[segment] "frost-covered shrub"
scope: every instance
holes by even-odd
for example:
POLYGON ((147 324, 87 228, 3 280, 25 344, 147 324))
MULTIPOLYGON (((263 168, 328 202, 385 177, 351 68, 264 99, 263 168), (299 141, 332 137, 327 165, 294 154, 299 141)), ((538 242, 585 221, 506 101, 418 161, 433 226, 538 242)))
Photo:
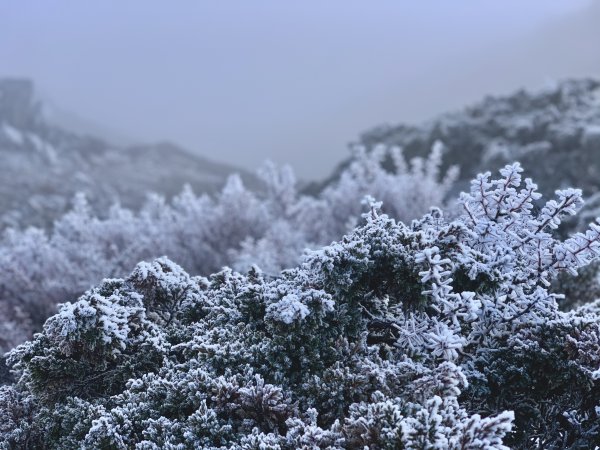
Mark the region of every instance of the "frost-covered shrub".
POLYGON ((593 448, 600 444, 598 411, 600 406, 600 309, 594 303, 565 314, 558 309, 559 295, 549 291, 549 285, 561 272, 577 270, 595 260, 600 250, 600 225, 560 241, 551 232, 565 216, 574 215, 582 201, 579 190, 564 190, 537 212, 532 205, 539 196, 531 180, 522 181, 518 164, 504 168, 498 181, 482 174, 472 184, 471 193, 461 196, 462 215, 449 222, 438 208, 407 225, 382 214, 378 203, 372 202, 363 222, 337 242, 306 254, 303 262, 273 278, 253 266, 245 275, 226 268, 208 277, 189 277, 180 267, 165 259, 140 264, 125 280, 107 280, 47 321, 43 331, 8 355, 18 381, 0 389, 0 441, 5 448, 240 449, 424 449, 593 448))
POLYGON ((149 260, 165 255, 176 261, 192 274, 210 274, 227 265, 244 271, 257 262, 267 274, 277 275, 281 269, 298 265, 305 248, 324 245, 338 239, 360 221, 364 207, 360 202, 365 195, 373 194, 386 201, 387 210, 393 217, 403 220, 411 220, 420 216, 432 205, 442 206, 454 175, 452 171, 442 180, 439 171, 441 147, 437 145, 427 161, 415 160, 409 168, 397 150, 392 151, 398 166, 394 175, 381 168, 381 161, 385 155, 383 149, 370 154, 358 151, 355 161, 339 181, 316 198, 299 194, 293 172, 288 168, 266 164, 259 174, 264 182, 264 192, 256 193, 245 188, 238 176, 232 176, 220 194, 212 198, 206 195, 196 196, 188 187, 170 202, 153 194, 138 214, 115 205, 103 218, 96 217, 83 196, 77 196, 71 211, 55 222, 51 233, 36 229, 8 230, 0 241, 0 307, 12 311, 0 327, 13 330, 13 321, 23 316, 26 320, 18 323, 23 334, 10 332, 0 337, 0 353, 9 349, 31 335, 32 329, 38 330, 46 318, 55 312, 56 304, 76 297, 106 277, 122 277, 141 260, 149 260))

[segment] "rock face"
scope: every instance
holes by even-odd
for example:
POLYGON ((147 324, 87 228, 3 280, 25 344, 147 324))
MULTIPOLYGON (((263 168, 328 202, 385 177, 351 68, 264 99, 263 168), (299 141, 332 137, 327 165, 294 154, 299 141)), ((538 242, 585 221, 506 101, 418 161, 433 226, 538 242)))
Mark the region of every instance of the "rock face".
POLYGON ((170 143, 124 147, 114 145, 100 138, 73 133, 52 124, 44 117, 42 105, 37 101, 33 82, 21 79, 1 79, 0 84, 0 229, 7 226, 47 226, 68 208, 71 200, 76 192, 85 192, 92 205, 102 212, 117 201, 127 207, 138 208, 144 200, 148 192, 156 192, 169 197, 179 192, 185 183, 190 184, 195 192, 213 192, 221 188, 229 174, 237 171, 248 185, 254 186, 256 182, 254 176, 234 167, 214 162, 192 154, 170 143))
POLYGON ((458 164, 461 170, 459 188, 464 189, 466 181, 479 172, 495 169, 513 161, 520 161, 527 171, 526 175, 539 182, 541 189, 547 194, 558 188, 569 186, 581 187, 588 196, 600 190, 600 81, 588 79, 565 81, 536 92, 521 90, 509 96, 489 97, 478 103, 461 111, 442 115, 419 126, 399 125, 378 127, 363 134, 360 138, 360 142, 370 147, 378 143, 402 147, 407 158, 426 155, 435 140, 441 140, 447 149, 444 158, 445 165, 458 164))

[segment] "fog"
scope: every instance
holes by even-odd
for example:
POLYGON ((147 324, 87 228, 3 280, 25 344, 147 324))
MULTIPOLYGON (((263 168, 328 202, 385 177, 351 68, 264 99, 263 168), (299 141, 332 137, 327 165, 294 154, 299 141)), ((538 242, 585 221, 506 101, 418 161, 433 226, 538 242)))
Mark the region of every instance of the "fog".
POLYGON ((121 2, 19 1, 0 0, 0 76, 24 76, 34 80, 56 121, 121 142, 145 142, 169 140, 206 157, 252 169, 266 159, 290 163, 304 180, 324 177, 347 153, 347 144, 368 128, 383 123, 416 122, 476 100, 485 94, 509 92, 521 86, 534 87, 569 76, 600 75, 599 31, 600 9, 597 2, 582 0, 547 0, 484 2, 474 0, 410 2, 307 1, 297 2, 256 1, 252 2, 136 1, 121 2))

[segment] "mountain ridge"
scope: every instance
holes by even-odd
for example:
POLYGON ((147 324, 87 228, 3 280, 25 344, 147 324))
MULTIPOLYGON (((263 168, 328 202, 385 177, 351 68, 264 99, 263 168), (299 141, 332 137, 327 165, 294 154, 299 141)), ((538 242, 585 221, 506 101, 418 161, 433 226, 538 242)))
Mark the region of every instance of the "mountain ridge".
POLYGON ((107 211, 110 205, 116 202, 137 210, 145 200, 148 192, 154 192, 169 197, 179 193, 185 184, 189 184, 195 191, 211 193, 219 190, 230 174, 239 173, 243 181, 253 188, 257 184, 255 176, 239 168, 196 155, 173 143, 166 141, 156 143, 124 146, 113 144, 99 137, 72 132, 48 121, 44 116, 42 103, 36 96, 34 83, 29 79, 6 78, 0 80, 0 157, 3 163, 0 167, 0 228, 8 226, 50 226, 53 220, 69 208, 72 197, 78 192, 84 192, 92 206, 100 213, 107 211))
MULTIPOLYGON (((487 96, 478 102, 457 110, 441 114, 419 124, 387 124, 374 127, 361 134, 350 146, 364 146, 369 150, 379 145, 402 148, 405 158, 426 157, 437 140, 444 144, 443 170, 452 165, 459 165, 460 175, 452 195, 460 190, 468 190, 468 182, 478 173, 495 170, 509 163, 520 161, 525 169, 525 175, 539 181, 541 191, 546 195, 553 194, 554 190, 574 186, 581 187, 587 197, 600 192, 600 80, 585 78, 563 80, 537 90, 520 89, 508 95, 487 96)), ((321 183, 315 183, 308 188, 312 192, 318 191, 335 180, 352 159, 347 159, 340 164, 329 178, 321 183)))

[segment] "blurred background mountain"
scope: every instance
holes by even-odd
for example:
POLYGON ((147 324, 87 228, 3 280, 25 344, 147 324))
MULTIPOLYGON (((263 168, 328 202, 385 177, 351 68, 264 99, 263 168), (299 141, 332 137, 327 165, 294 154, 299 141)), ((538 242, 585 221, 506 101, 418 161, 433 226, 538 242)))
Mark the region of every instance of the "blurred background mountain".
MULTIPOLYGON (((74 133, 54 124, 45 117, 44 104, 36 100, 33 83, 23 79, 2 79, 0 86, 0 211, 4 211, 3 225, 48 225, 68 208, 75 192, 84 192, 100 215, 116 202, 137 210, 151 191, 171 198, 189 183, 196 192, 213 193, 222 188, 228 175, 238 171, 249 188, 258 187, 256 177, 240 168, 205 159, 168 142, 145 145, 118 145, 107 141, 102 136, 74 133)), ((427 157, 434 143, 440 140, 444 145, 443 171, 454 164, 460 167, 460 177, 453 192, 466 189, 468 181, 480 172, 492 170, 514 161, 521 161, 528 175, 536 180, 545 194, 550 196, 555 189, 573 186, 581 187, 588 198, 600 191, 600 81, 593 79, 573 79, 551 84, 536 90, 519 90, 508 96, 488 96, 471 106, 435 117, 418 125, 383 125, 364 132, 356 143, 371 149, 380 144, 401 147, 406 158, 427 157)), ((315 193, 329 185, 352 160, 346 159, 322 182, 313 183, 305 191, 315 193)))
POLYGON ((165 142, 155 144, 123 146, 107 141, 105 137, 72 132, 55 124, 46 116, 43 103, 37 100, 32 81, 25 79, 1 79, 0 84, 0 206, 1 226, 25 226, 34 225, 46 227, 70 207, 70 201, 77 192, 83 192, 99 214, 104 214, 114 202, 137 210, 149 193, 154 192, 170 197, 180 192, 185 184, 189 184, 195 191, 212 193, 222 188, 228 175, 237 171, 249 186, 255 186, 255 177, 240 168, 212 161, 189 152, 171 143, 165 142))
POLYGON ((435 141, 441 141, 445 146, 444 164, 446 168, 457 164, 461 170, 457 189, 468 189, 467 183, 477 174, 517 161, 524 166, 526 174, 536 180, 545 194, 550 196, 555 189, 576 186, 581 188, 588 197, 600 190, 600 81, 592 79, 579 79, 560 82, 539 90, 520 90, 508 96, 488 96, 483 100, 459 111, 441 115, 418 126, 404 125, 382 126, 363 133, 359 142, 369 148, 379 144, 402 147, 408 160, 417 156, 426 157, 435 141))
POLYGON ((39 96, 60 126, 77 134, 90 134, 118 146, 167 140, 204 157, 252 170, 266 159, 291 164, 302 179, 317 180, 326 177, 347 154, 347 143, 360 132, 381 123, 419 124, 443 112, 457 110, 488 95, 505 96, 520 88, 535 89, 567 78, 600 77, 600 26, 600 0, 507 0, 500 2, 457 1, 407 2, 383 0, 375 4, 357 0, 286 2, 259 0, 252 2, 217 2, 138 0, 123 2, 71 2, 67 0, 12 2, 0 0, 0 76, 33 78, 39 96))

